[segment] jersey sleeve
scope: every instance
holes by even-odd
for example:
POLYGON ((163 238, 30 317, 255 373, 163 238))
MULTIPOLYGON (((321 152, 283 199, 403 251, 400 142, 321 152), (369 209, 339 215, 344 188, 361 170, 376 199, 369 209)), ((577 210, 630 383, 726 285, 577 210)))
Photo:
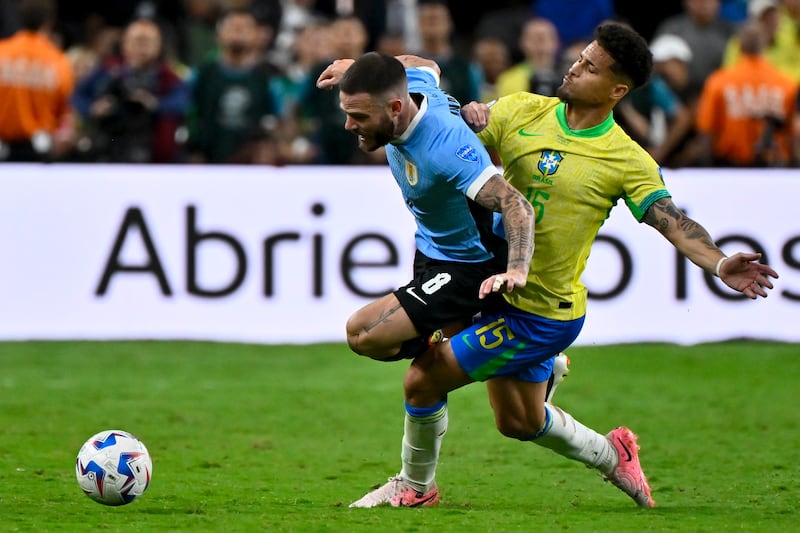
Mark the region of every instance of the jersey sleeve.
POLYGON ((624 185, 624 198, 627 206, 637 221, 641 222, 648 209, 659 199, 671 196, 665 186, 661 169, 655 161, 642 149, 637 146, 630 157, 630 171, 624 185))
POLYGON ((437 172, 446 177, 453 185, 470 199, 474 199, 479 191, 491 177, 500 173, 491 160, 489 153, 472 131, 458 117, 453 117, 456 127, 449 128, 446 134, 442 136, 440 145, 435 148, 434 164, 438 167, 437 172))
POLYGON ((415 67, 406 69, 407 80, 408 79, 409 92, 427 92, 423 89, 438 88, 439 86, 439 77, 434 70, 428 67, 415 67))

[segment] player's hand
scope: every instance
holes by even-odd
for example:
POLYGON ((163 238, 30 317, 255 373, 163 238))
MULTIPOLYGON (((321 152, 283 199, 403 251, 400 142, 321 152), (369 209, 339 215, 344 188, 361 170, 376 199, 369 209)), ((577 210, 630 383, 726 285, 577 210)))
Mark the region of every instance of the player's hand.
POLYGON ((461 107, 461 112, 462 118, 471 129, 476 133, 482 131, 488 124, 490 113, 490 108, 494 103, 494 101, 487 103, 489 104, 473 101, 461 107))
POLYGON ((527 272, 512 271, 508 271, 504 273, 491 276, 483 281, 479 290, 479 298, 483 299, 491 293, 500 292, 510 292, 519 287, 524 287, 527 282, 527 272))
POLYGON ((339 83, 343 75, 353 63, 354 59, 336 59, 321 73, 316 82, 316 86, 321 89, 331 89, 339 83))
POLYGON ((719 271, 720 278, 727 286, 755 300, 758 296, 767 297, 766 287, 772 290, 773 286, 770 277, 777 279, 779 275, 769 266, 758 262, 763 254, 757 253, 737 253, 723 260, 720 266, 719 271))

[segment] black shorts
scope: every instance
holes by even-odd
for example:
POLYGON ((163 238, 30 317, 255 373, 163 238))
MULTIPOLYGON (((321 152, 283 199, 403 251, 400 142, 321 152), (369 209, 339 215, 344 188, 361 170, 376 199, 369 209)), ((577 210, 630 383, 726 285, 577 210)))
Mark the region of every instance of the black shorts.
POLYGON ((431 259, 417 251, 414 261, 415 279, 394 291, 395 295, 419 333, 425 335, 445 326, 458 322, 470 322, 471 318, 489 305, 496 304, 500 295, 494 294, 482 300, 477 297, 482 281, 492 275, 505 272, 507 266, 504 260, 495 259, 481 263, 470 263, 450 262, 431 259))

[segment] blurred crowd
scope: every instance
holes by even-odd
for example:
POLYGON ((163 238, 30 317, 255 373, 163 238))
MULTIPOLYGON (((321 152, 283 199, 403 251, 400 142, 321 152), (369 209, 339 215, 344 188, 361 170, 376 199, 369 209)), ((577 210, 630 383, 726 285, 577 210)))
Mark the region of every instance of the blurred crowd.
POLYGON ((394 55, 409 53, 435 59, 442 68, 441 86, 463 104, 473 100, 487 101, 521 90, 553 96, 564 74, 591 40, 595 26, 610 19, 634 26, 651 44, 655 68, 651 82, 627 95, 616 111, 615 120, 665 167, 709 166, 797 167, 800 156, 800 0, 678 0, 653 3, 605 0, 560 0, 494 1, 480 9, 442 0, 223 0, 101 1, 0 0, 0 161, 286 164, 385 164, 382 151, 366 154, 358 150, 355 137, 344 130, 337 92, 318 90, 313 82, 334 58, 356 57, 371 49, 394 55))

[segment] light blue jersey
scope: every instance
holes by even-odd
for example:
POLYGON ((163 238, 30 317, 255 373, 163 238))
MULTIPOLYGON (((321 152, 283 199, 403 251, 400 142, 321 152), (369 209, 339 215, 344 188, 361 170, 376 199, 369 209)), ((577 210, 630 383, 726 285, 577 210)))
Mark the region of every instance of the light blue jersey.
POLYGON ((401 190, 407 206, 414 216, 417 224, 416 243, 418 250, 429 258, 446 261, 473 262, 486 261, 494 256, 483 236, 491 231, 492 213, 471 201, 489 178, 499 173, 482 143, 458 115, 451 111, 451 99, 438 86, 438 76, 429 68, 407 69, 409 93, 423 95, 419 112, 401 137, 386 146, 387 157, 392 172, 401 190))

